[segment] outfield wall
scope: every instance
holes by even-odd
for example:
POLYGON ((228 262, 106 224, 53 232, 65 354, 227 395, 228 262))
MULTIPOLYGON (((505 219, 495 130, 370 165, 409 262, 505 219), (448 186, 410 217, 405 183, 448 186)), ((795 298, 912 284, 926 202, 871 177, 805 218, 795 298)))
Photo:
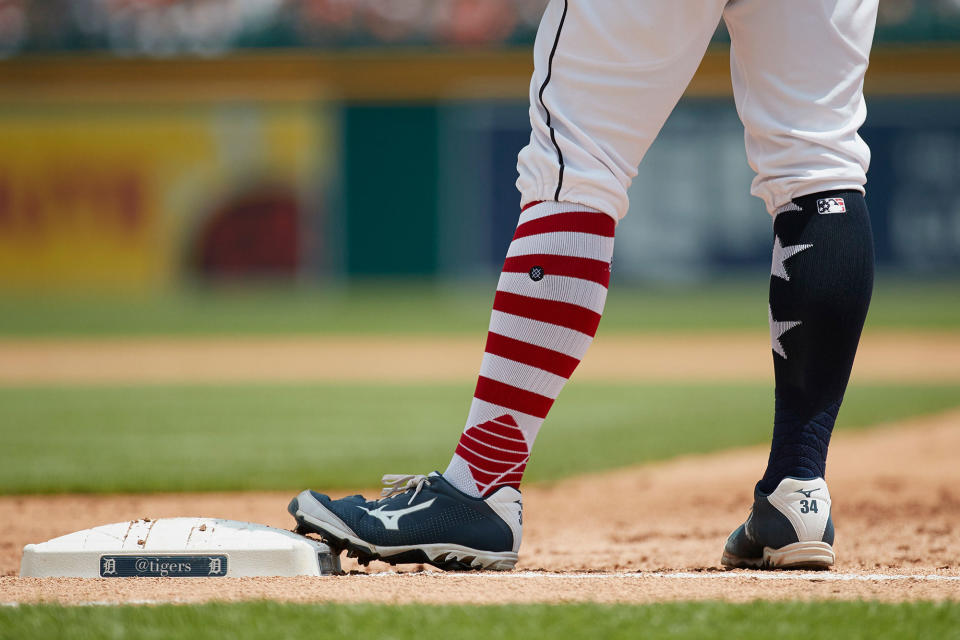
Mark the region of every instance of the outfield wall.
MULTIPOLYGON (((238 55, 219 59, 159 60, 88 57, 23 57, 0 63, 0 287, 35 290, 115 287, 148 290, 199 278, 274 278, 316 281, 356 276, 487 276, 498 269, 516 217, 515 158, 528 136, 526 94, 531 67, 528 49, 494 51, 367 51, 344 53, 238 55)), ((617 277, 647 280, 697 280, 769 261, 769 226, 761 204, 747 194, 751 175, 743 152, 742 131, 732 103, 726 50, 721 47, 710 51, 684 98, 645 160, 631 190, 632 212, 618 234, 617 277)), ((875 151, 868 187, 881 265, 916 273, 960 273, 960 51, 958 47, 881 48, 875 54, 867 82, 870 115, 862 133, 875 151)))

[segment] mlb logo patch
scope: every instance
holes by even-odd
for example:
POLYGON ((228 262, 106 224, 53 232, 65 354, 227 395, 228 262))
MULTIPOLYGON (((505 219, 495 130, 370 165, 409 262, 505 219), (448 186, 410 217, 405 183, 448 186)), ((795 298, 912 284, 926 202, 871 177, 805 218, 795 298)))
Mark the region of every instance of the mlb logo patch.
POLYGON ((825 214, 846 213, 845 204, 843 198, 826 198, 817 200, 817 206, 819 214, 825 214))

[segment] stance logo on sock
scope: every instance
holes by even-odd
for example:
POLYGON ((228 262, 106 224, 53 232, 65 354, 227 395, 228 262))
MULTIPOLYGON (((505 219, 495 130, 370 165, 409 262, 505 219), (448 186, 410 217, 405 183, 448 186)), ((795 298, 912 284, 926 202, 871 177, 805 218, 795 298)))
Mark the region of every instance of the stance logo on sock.
POLYGON ((510 415, 503 415, 493 420, 467 428, 463 433, 456 449, 456 453, 467 462, 481 495, 485 495, 490 489, 505 485, 518 485, 529 457, 529 450, 522 432, 510 415))
POLYGON ((817 209, 820 214, 825 214, 846 213, 846 208, 845 203, 843 198, 826 198, 817 200, 817 209))

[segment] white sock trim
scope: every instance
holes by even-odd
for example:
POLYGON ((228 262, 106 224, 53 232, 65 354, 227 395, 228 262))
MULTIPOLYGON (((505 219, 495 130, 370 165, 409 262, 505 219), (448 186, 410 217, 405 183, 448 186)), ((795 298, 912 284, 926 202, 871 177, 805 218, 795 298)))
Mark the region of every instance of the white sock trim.
POLYGON ((537 219, 560 213, 577 212, 588 212, 608 215, 595 208, 580 204, 568 202, 545 201, 531 207, 521 213, 518 221, 518 225, 537 219))
POLYGON ((549 232, 520 238, 512 241, 507 253, 507 258, 535 254, 542 254, 586 258, 603 261, 609 263, 612 257, 614 238, 589 233, 577 232, 549 232))

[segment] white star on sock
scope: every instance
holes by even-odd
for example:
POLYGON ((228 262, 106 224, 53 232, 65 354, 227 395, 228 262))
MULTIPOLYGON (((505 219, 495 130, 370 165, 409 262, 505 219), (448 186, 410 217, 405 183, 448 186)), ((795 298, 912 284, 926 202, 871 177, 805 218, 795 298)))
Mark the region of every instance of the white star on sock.
POLYGON ((771 271, 771 275, 789 281, 790 278, 785 266, 784 262, 798 253, 813 246, 812 244, 803 244, 784 247, 781 242, 779 237, 775 235, 775 241, 773 249, 773 253, 771 271))
POLYGON ((771 344, 773 351, 785 359, 787 359, 783 346, 780 341, 781 336, 791 329, 801 324, 801 321, 778 321, 773 318, 772 314, 772 310, 768 304, 768 320, 770 328, 770 332, 771 344))

